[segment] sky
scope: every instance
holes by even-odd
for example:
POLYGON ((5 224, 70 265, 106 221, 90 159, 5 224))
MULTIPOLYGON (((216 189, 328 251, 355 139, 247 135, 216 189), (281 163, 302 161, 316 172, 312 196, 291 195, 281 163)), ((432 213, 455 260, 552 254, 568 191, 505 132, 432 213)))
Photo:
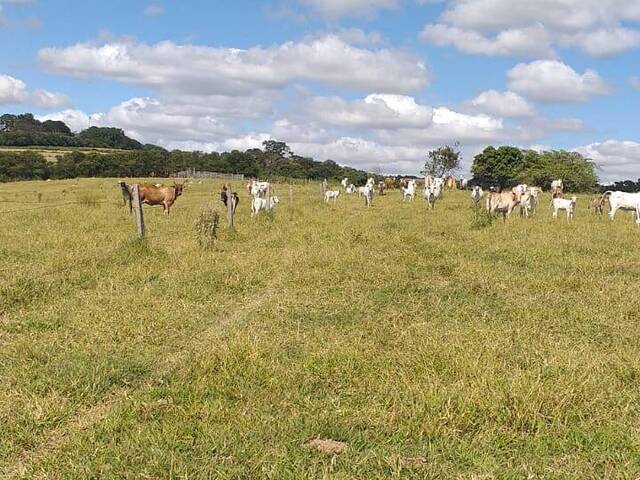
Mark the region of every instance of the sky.
POLYGON ((467 175, 474 156, 488 145, 516 145, 524 148, 576 150, 595 161, 602 182, 640 178, 640 0, 228 0, 158 1, 0 0, 0 111, 15 113, 32 112, 40 119, 64 120, 76 132, 93 125, 119 127, 140 141, 184 150, 219 151, 259 147, 266 138, 287 142, 295 153, 381 173, 418 174, 429 150, 458 142, 464 159, 460 174, 467 175))

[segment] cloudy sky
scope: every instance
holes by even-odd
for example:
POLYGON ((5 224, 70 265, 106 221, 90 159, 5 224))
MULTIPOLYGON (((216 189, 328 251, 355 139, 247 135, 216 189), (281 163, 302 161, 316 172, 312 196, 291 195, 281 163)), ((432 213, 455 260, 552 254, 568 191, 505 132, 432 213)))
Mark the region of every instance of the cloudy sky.
POLYGON ((265 138, 286 141, 296 153, 387 173, 418 173, 429 149, 454 142, 461 143, 466 171, 474 155, 488 144, 509 144, 539 149, 558 148, 575 149, 596 161, 602 181, 640 177, 640 0, 301 0, 168 0, 158 1, 0 0, 0 110, 8 112, 33 112, 41 118, 63 119, 76 131, 91 125, 118 126, 139 140, 174 148, 210 151, 258 147, 265 138))

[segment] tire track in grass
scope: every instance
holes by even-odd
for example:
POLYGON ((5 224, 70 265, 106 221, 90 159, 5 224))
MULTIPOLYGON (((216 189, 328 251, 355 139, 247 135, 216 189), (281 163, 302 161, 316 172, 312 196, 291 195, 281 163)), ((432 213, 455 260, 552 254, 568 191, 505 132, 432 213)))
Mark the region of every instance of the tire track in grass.
POLYGON ((220 322, 213 324, 203 331, 195 334, 190 342, 182 348, 164 357, 162 362, 147 375, 147 379, 137 387, 120 388, 113 390, 104 396, 100 403, 81 408, 76 414, 61 425, 50 430, 42 435, 42 441, 33 448, 24 450, 8 462, 8 466, 0 474, 0 479, 10 479, 25 478, 37 465, 51 455, 61 450, 68 439, 79 433, 87 431, 97 425, 111 414, 117 408, 125 404, 130 394, 139 392, 154 386, 159 379, 169 374, 182 363, 187 360, 193 352, 214 344, 213 342, 225 336, 229 327, 245 320, 279 291, 274 288, 270 288, 252 298, 232 313, 223 317, 220 322))

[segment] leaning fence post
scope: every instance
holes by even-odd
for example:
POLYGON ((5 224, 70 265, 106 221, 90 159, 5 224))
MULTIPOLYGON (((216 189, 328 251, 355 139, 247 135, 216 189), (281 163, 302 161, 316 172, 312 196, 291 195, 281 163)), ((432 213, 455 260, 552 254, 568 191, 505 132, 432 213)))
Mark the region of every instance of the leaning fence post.
POLYGON ((143 215, 142 205, 140 200, 139 187, 138 183, 137 184, 132 185, 132 201, 135 211, 135 217, 137 228, 138 237, 143 238, 145 234, 145 227, 143 215))
POLYGON ((227 217, 229 229, 234 227, 234 221, 235 201, 235 197, 233 196, 232 189, 230 184, 226 184, 227 190, 227 217))

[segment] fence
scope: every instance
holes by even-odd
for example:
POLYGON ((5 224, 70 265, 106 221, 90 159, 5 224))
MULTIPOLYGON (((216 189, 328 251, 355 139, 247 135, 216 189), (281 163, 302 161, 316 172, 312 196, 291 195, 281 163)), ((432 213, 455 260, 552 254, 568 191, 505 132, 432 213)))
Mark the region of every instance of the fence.
POLYGON ((245 175, 243 174, 220 173, 216 172, 202 171, 198 171, 194 169, 182 171, 176 173, 172 175, 172 178, 187 178, 210 179, 240 180, 241 181, 245 179, 245 175))

